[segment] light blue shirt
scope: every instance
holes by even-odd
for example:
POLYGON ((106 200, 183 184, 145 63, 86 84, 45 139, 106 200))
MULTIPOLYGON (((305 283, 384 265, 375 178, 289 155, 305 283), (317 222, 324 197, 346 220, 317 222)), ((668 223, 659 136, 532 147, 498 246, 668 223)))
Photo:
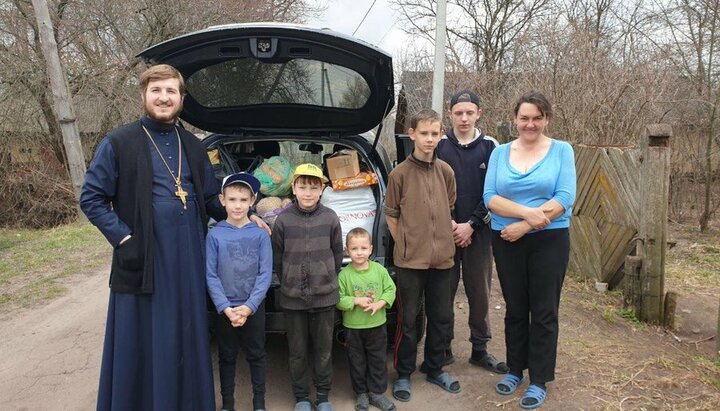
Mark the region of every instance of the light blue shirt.
MULTIPOLYGON (((492 153, 489 161, 484 190, 484 200, 487 205, 493 196, 498 195, 519 204, 530 207, 538 207, 550 200, 554 200, 564 207, 565 211, 561 216, 553 220, 545 229, 569 228, 569 222, 576 193, 576 175, 573 148, 569 143, 553 139, 547 154, 526 173, 520 172, 511 165, 509 159, 511 143, 500 145, 492 153)), ((500 231, 509 224, 522 220, 517 218, 505 217, 491 212, 491 229, 500 231)))

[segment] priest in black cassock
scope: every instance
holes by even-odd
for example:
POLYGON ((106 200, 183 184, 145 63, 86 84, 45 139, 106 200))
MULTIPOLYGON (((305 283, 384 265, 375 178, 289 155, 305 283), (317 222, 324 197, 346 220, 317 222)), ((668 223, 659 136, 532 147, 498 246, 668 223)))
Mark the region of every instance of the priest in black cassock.
POLYGON ((97 410, 214 410, 214 390, 208 336, 206 301, 204 241, 209 215, 218 220, 225 218, 225 212, 217 198, 219 188, 205 150, 194 135, 177 125, 177 117, 182 107, 185 88, 181 74, 170 65, 156 65, 147 70, 139 77, 145 115, 137 121, 115 128, 102 140, 88 169, 80 198, 81 209, 114 247, 110 277, 110 295, 97 406, 97 410))

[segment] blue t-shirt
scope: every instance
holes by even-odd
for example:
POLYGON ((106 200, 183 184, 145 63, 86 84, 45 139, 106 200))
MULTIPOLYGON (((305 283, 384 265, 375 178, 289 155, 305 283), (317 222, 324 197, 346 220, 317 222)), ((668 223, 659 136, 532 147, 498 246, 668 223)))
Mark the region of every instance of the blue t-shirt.
MULTIPOLYGON (((545 229, 569 228, 569 222, 576 193, 576 175, 573 149, 569 143, 553 139, 547 154, 526 173, 519 172, 511 165, 509 160, 511 143, 502 144, 493 151, 490 158, 485 182, 484 197, 485 204, 489 204, 490 199, 494 196, 498 195, 519 204, 530 207, 538 207, 552 199, 556 201, 565 208, 564 214, 553 220, 545 229)), ((491 228, 498 231, 510 224, 521 220, 517 218, 499 216, 495 213, 491 213, 491 228)))

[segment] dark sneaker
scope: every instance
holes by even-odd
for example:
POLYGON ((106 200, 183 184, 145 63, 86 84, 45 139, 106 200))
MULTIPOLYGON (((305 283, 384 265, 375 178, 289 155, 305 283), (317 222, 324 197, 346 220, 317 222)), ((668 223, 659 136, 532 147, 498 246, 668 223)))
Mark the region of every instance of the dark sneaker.
POLYGON ((390 401, 385 395, 381 394, 371 394, 370 398, 369 403, 375 407, 383 411, 396 411, 396 405, 390 401))
POLYGON ((367 393, 362 393, 357 395, 355 406, 355 410, 358 411, 367 411, 369 408, 370 401, 367 393))

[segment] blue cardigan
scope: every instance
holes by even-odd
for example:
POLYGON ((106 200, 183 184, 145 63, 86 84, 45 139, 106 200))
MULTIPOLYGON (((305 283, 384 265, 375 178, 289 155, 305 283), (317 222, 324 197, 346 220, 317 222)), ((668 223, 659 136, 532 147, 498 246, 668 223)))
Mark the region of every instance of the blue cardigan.
MULTIPOLYGON (((498 195, 522 205, 530 207, 538 207, 552 199, 556 201, 565 208, 564 214, 553 220, 545 229, 569 228, 569 222, 576 193, 576 175, 573 149, 569 143, 553 139, 549 150, 545 157, 536 164, 526 173, 521 173, 510 164, 509 159, 511 143, 507 143, 498 147, 492 152, 485 181, 484 196, 485 204, 489 204, 490 199, 494 196, 498 195)), ((491 213, 491 229, 500 231, 506 226, 521 219, 500 216, 495 213, 491 213)))
POLYGON ((242 227, 237 227, 222 220, 208 234, 206 241, 206 280, 209 293, 218 313, 222 313, 225 308, 246 305, 255 313, 264 300, 271 282, 272 274, 272 248, 269 235, 255 224, 251 222, 242 227))

